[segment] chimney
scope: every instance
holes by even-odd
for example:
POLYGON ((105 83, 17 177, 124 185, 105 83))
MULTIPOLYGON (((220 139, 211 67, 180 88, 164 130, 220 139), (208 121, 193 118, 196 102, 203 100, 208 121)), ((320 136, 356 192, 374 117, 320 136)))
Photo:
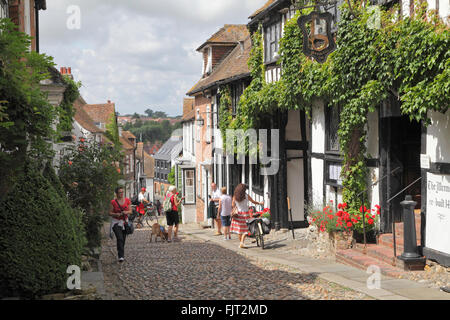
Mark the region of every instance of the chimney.
POLYGON ((71 67, 61 67, 60 69, 60 73, 63 75, 67 75, 69 77, 73 80, 74 78, 71 72, 71 67))
POLYGON ((111 100, 107 100, 107 103, 110 104, 111 104, 111 100))

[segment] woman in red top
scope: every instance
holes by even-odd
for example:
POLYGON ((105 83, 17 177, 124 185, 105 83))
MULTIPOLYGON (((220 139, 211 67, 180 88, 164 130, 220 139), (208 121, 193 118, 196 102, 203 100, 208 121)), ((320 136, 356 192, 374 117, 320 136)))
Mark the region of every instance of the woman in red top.
POLYGON ((125 229, 125 225, 128 221, 128 215, 132 213, 131 204, 130 199, 124 197, 124 193, 123 188, 119 187, 115 189, 116 198, 111 201, 110 211, 109 214, 112 218, 112 228, 117 240, 117 249, 119 258, 119 262, 124 262, 124 250, 126 235, 125 229))
POLYGON ((178 200, 177 196, 176 187, 174 186, 170 186, 166 195, 166 197, 170 197, 170 201, 172 205, 172 210, 166 212, 166 217, 168 229, 168 242, 172 242, 172 227, 174 230, 174 240, 178 242, 178 236, 177 238, 178 230, 179 219, 178 212, 178 206, 182 203, 183 197, 179 200, 178 200))

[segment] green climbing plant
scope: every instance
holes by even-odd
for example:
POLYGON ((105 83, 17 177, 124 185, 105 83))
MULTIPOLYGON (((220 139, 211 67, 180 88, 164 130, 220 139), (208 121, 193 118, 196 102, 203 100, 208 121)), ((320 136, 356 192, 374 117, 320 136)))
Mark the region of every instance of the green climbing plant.
POLYGON ((278 62, 282 67, 282 77, 277 83, 265 83, 262 36, 259 31, 253 34, 253 47, 249 61, 252 78, 252 82, 242 95, 236 117, 230 119, 230 113, 220 125, 222 131, 228 127, 245 129, 258 127, 261 119, 281 110, 305 110, 308 114, 315 99, 322 99, 328 107, 341 107, 340 122, 338 133, 343 157, 343 171, 344 201, 348 203, 351 210, 357 210, 361 204, 357 195, 367 188, 367 180, 366 147, 368 114, 372 112, 391 94, 401 101, 401 112, 413 121, 430 124, 429 111, 447 112, 450 104, 450 41, 449 28, 434 11, 427 11, 426 3, 417 3, 415 14, 410 17, 399 19, 398 8, 385 9, 379 6, 381 17, 379 27, 369 23, 377 12, 365 6, 358 0, 351 0, 351 9, 346 1, 340 8, 341 16, 336 37, 337 49, 330 55, 325 63, 320 64, 302 54, 302 34, 297 24, 297 20, 301 15, 309 13, 311 9, 299 11, 285 24, 283 37, 280 41, 280 58, 278 62))

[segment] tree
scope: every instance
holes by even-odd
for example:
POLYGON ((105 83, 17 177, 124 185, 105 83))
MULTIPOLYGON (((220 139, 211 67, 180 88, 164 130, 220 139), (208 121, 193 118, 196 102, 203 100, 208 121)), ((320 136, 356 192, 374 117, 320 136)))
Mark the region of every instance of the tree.
POLYGON ((89 247, 96 247, 100 245, 101 237, 100 229, 109 207, 109 202, 113 197, 114 188, 118 185, 118 181, 121 177, 120 170, 117 165, 123 157, 119 149, 108 145, 101 146, 95 142, 86 142, 82 137, 78 145, 70 149, 68 153, 62 158, 60 166, 59 177, 69 198, 71 205, 79 208, 85 212, 84 221, 89 247))
POLYGON ((139 114, 135 112, 132 117, 132 119, 140 119, 140 115, 139 114))
POLYGON ((154 118, 167 118, 167 114, 164 112, 160 111, 156 111, 155 113, 154 111, 154 118))
POLYGON ((152 118, 153 117, 154 111, 150 109, 146 109, 148 110, 145 110, 145 114, 146 113, 148 117, 152 118))

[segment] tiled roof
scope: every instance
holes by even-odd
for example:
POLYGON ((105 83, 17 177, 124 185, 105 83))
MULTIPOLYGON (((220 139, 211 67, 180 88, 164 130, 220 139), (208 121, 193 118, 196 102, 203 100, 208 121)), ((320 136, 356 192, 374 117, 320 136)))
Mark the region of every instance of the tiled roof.
POLYGON ((74 118, 83 128, 92 133, 98 133, 103 132, 103 130, 97 127, 94 122, 86 112, 83 107, 85 105, 84 100, 80 96, 74 103, 73 105, 75 112, 74 118))
POLYGON ((144 143, 142 142, 138 142, 136 148, 136 158, 138 159, 142 159, 142 157, 144 150, 144 143))
POLYGON ((87 114, 91 117, 94 122, 99 122, 107 124, 110 123, 111 119, 115 116, 115 104, 110 102, 103 104, 87 104, 83 106, 83 108, 87 114))
POLYGON ((208 44, 235 44, 239 41, 245 39, 248 34, 247 27, 246 25, 225 24, 222 28, 213 35, 196 50, 199 51, 208 44))
POLYGON ((195 118, 195 112, 194 108, 195 102, 195 98, 184 98, 183 103, 183 115, 182 119, 183 121, 190 120, 194 118, 195 118))
POLYGON ((277 1, 278 0, 268 0, 264 5, 264 6, 260 8, 251 15, 250 14, 249 19, 251 19, 258 15, 260 13, 267 9, 270 5, 277 1))
POLYGON ((218 84, 227 82, 233 79, 249 76, 250 72, 248 65, 248 61, 251 49, 251 39, 247 32, 247 37, 243 43, 243 50, 240 45, 236 46, 233 50, 213 71, 209 76, 200 80, 187 94, 189 96, 218 84))
POLYGON ((182 139, 178 137, 171 137, 161 148, 154 156, 155 159, 168 161, 174 158, 174 154, 178 155, 182 150, 183 145, 182 143, 182 139))
POLYGON ((126 150, 133 150, 134 148, 134 147, 129 140, 125 138, 123 136, 119 138, 120 143, 122 144, 122 148, 126 150))
POLYGON ((155 163, 155 159, 149 155, 145 152, 144 153, 144 172, 147 178, 154 178, 154 171, 155 163))

